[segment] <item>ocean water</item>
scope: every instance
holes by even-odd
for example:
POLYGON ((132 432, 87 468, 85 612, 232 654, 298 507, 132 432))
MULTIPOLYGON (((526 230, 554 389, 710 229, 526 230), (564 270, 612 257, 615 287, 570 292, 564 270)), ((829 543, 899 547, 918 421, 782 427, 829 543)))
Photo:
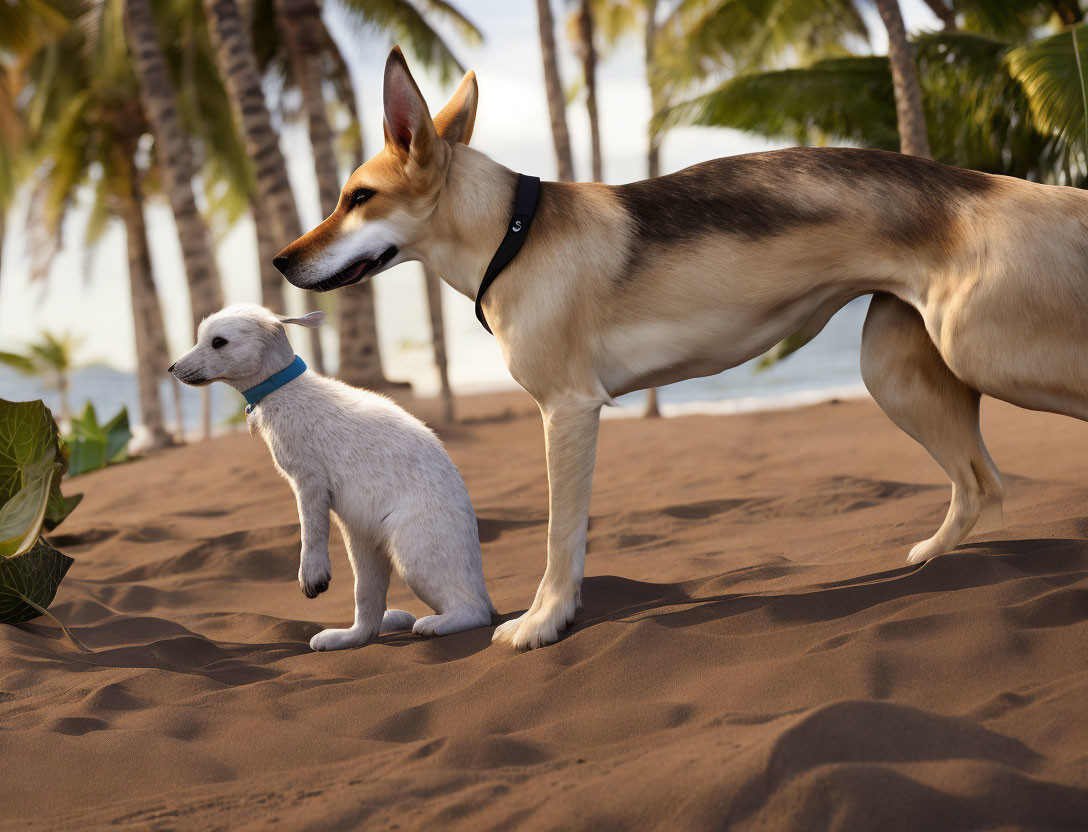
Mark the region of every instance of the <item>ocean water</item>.
MULTIPOLYGON (((866 296, 846 305, 809 345, 768 370, 756 373, 753 361, 714 376, 688 380, 659 389, 659 401, 665 416, 687 413, 721 413, 786 408, 836 397, 843 398, 865 395, 859 367, 861 331, 869 300, 866 296)), ((451 383, 456 395, 517 388, 496 357, 497 349, 475 321, 459 314, 453 320, 447 311, 451 383)), ((87 400, 93 402, 101 418, 108 418, 125 405, 135 426, 139 424, 140 416, 135 375, 100 363, 80 369, 73 375, 70 399, 73 409, 79 412, 87 400)), ((410 379, 420 395, 432 395, 437 387, 429 351, 418 332, 414 337, 381 339, 389 376, 410 379)), ((164 378, 159 386, 168 425, 175 426, 175 396, 179 396, 185 432, 192 433, 199 428, 201 392, 164 378)), ((43 399, 52 409, 58 406, 58 395, 39 380, 24 377, 0 365, 0 398, 15 400, 43 399)), ((223 384, 211 386, 213 422, 219 430, 226 430, 232 417, 237 417, 244 403, 240 394, 223 384)), ((646 394, 639 392, 620 397, 619 408, 605 408, 606 417, 635 415, 640 411, 646 394)))

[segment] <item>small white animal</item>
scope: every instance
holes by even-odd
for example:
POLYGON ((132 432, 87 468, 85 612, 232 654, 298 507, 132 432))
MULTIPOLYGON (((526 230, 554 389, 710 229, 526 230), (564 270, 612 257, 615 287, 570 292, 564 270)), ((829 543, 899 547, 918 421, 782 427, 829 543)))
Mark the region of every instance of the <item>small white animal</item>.
POLYGON ((366 644, 382 633, 410 628, 419 635, 443 635, 490 624, 493 610, 484 581, 476 517, 465 484, 437 437, 422 423, 387 398, 308 371, 291 348, 283 323, 317 327, 324 319, 324 312, 312 312, 299 318, 279 317, 257 305, 237 304, 206 318, 198 329, 198 343, 169 369, 184 384, 204 385, 223 380, 246 395, 248 428, 269 446, 275 465, 295 491, 302 530, 299 584, 309 599, 326 590, 332 574, 328 549, 330 511, 340 527, 355 574, 355 621, 351 628, 322 630, 309 641, 313 651, 335 650, 366 644), (407 611, 385 609, 390 570, 394 568, 416 595, 438 613, 417 620, 407 611))

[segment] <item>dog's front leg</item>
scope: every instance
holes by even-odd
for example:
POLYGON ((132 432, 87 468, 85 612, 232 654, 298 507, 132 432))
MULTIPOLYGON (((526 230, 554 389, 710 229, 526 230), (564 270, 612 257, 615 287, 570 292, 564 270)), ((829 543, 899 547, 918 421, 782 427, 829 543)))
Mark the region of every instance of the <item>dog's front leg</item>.
POLYGON ((580 585, 584 573, 587 527, 601 403, 591 399, 567 399, 562 402, 541 406, 545 434, 549 487, 549 518, 547 567, 532 606, 519 618, 506 622, 496 629, 493 640, 506 642, 519 649, 533 648, 555 642, 563 629, 572 621, 580 599, 580 585))
POLYGON ((299 478, 294 481, 298 510, 301 526, 302 545, 298 578, 301 589, 307 598, 314 598, 327 589, 331 578, 331 566, 328 547, 330 530, 330 498, 327 484, 319 477, 309 478, 299 478))

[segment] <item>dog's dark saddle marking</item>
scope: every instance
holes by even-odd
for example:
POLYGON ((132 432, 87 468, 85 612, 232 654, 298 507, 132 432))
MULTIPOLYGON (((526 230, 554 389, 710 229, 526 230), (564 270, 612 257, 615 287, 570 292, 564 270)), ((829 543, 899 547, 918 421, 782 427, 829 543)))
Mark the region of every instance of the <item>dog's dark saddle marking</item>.
POLYGON ((521 174, 519 178, 514 203, 513 213, 505 235, 486 270, 475 300, 475 308, 476 316, 487 332, 493 334, 482 309, 482 300, 486 291, 506 266, 510 263, 520 250, 528 234, 539 198, 540 178, 521 174))
POLYGON ((954 201, 964 196, 983 193, 994 185, 994 179, 984 174, 893 152, 847 148, 796 148, 723 158, 699 164, 673 174, 616 187, 614 191, 634 223, 634 238, 641 243, 668 243, 714 233, 731 233, 754 241, 802 226, 834 221, 843 215, 841 208, 815 205, 804 193, 814 192, 820 183, 853 186, 864 191, 865 202, 843 207, 863 211, 874 202, 871 220, 884 238, 912 245, 927 239, 940 242, 948 232, 954 201))

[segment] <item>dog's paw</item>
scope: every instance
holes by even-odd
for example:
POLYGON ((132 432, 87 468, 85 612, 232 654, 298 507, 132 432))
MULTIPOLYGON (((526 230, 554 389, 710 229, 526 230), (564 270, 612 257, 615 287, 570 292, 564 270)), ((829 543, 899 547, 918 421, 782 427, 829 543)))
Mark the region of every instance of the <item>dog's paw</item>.
POLYGON ((345 649, 364 645, 373 640, 375 634, 353 628, 346 629, 326 629, 314 635, 309 642, 311 649, 318 652, 345 649))
POLYGON ((531 649, 551 644, 557 641, 560 634, 574 618, 576 606, 574 599, 546 603, 538 608, 533 608, 518 618, 504 623, 497 628, 492 638, 493 643, 506 643, 519 650, 531 649))
POLYGON ((314 573, 306 573, 301 568, 298 577, 301 590, 307 598, 313 599, 327 590, 331 579, 331 573, 326 570, 314 573))

